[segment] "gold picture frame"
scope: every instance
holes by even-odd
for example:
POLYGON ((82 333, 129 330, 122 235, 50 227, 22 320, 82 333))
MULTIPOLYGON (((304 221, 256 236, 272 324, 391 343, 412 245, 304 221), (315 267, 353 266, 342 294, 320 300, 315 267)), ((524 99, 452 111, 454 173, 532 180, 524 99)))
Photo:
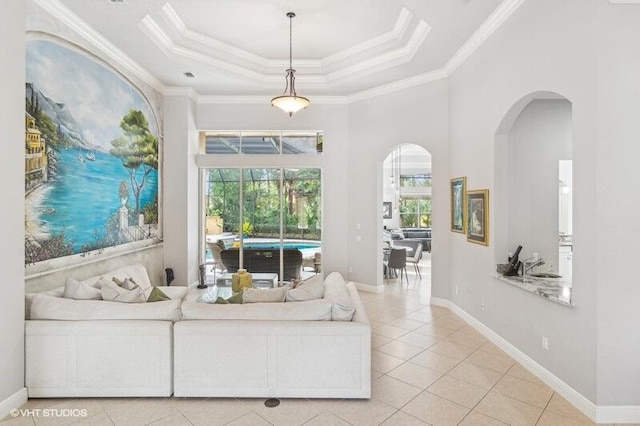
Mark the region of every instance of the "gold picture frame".
POLYGON ((458 177, 450 180, 450 205, 451 209, 450 220, 450 227, 452 232, 466 234, 467 216, 466 189, 466 177, 458 177))
POLYGON ((467 241, 487 246, 489 245, 489 189, 478 190, 468 191, 466 196, 467 216, 467 241))

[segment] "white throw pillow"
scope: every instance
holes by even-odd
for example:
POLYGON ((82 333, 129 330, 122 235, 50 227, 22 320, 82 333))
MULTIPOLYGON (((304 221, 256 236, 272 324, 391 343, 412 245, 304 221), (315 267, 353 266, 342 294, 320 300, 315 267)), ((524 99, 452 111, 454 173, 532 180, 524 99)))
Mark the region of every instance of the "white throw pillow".
POLYGON ((319 299, 323 298, 324 292, 324 282, 322 276, 318 274, 300 283, 294 288, 286 290, 286 302, 292 302, 303 301, 319 299))
POLYGON ((324 286, 324 299, 331 300, 332 302, 332 321, 351 321, 355 312, 355 307, 349 293, 345 282, 342 276, 337 272, 333 272, 325 279, 324 286))
POLYGON ((277 287, 275 288, 264 289, 254 288, 245 288, 243 294, 242 300, 243 304, 249 303, 270 302, 285 302, 285 294, 288 287, 277 287))
POLYGON ((111 281, 101 280, 102 296, 104 300, 117 302, 132 303, 142 303, 146 301, 146 299, 141 288, 138 286, 131 290, 127 290, 117 285, 115 282, 111 281))
POLYGON ((80 300, 102 300, 102 294, 100 290, 89 285, 85 283, 81 282, 67 276, 63 295, 64 298, 80 300))
POLYGON ((145 267, 139 263, 135 265, 131 265, 103 274, 100 278, 101 280, 110 281, 115 277, 122 282, 127 278, 129 278, 142 289, 144 296, 146 302, 152 290, 152 286, 145 267))

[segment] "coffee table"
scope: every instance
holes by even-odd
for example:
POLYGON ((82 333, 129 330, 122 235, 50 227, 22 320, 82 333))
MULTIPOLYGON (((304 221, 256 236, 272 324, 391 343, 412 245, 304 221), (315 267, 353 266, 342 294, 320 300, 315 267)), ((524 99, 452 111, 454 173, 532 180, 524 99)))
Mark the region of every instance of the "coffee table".
MULTIPOLYGON (((269 288, 278 286, 278 274, 272 273, 251 273, 252 277, 253 287, 265 287, 269 288)), ((216 279, 216 284, 219 288, 222 287, 231 287, 232 281, 232 273, 226 273, 219 275, 216 279)))

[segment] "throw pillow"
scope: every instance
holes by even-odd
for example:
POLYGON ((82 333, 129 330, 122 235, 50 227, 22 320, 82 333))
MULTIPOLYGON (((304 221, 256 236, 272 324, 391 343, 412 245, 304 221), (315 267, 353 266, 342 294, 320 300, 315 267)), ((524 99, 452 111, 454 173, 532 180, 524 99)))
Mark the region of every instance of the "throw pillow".
POLYGON ((335 272, 329 275, 325 280, 324 294, 323 298, 332 301, 332 321, 351 321, 355 312, 355 308, 343 278, 339 273, 335 272))
POLYGON ((226 299, 227 302, 233 304, 242 304, 243 302, 243 293, 241 292, 239 292, 226 299))
POLYGON ((147 302, 154 302, 170 300, 172 299, 163 292, 163 291, 156 287, 153 287, 152 291, 147 300, 147 302))
POLYGON ((111 279, 119 286, 127 290, 132 290, 137 287, 139 287, 133 279, 134 278, 126 278, 123 280, 119 280, 116 276, 111 279))
POLYGON ((81 282, 67 276, 63 296, 65 298, 80 300, 102 300, 102 295, 100 290, 89 285, 85 283, 81 282))
POLYGON ((217 304, 229 304, 230 302, 221 297, 217 297, 214 303, 217 304))
POLYGON ((274 288, 265 289, 255 288, 245 288, 242 294, 243 303, 276 302, 284 302, 285 298, 285 294, 287 290, 287 287, 278 287, 274 288))
POLYGON ((286 290, 286 301, 290 302, 312 300, 322 298, 324 293, 324 282, 321 275, 315 275, 312 277, 303 281, 294 288, 286 290))
POLYGON ((129 303, 142 303, 146 301, 142 290, 139 286, 131 290, 127 290, 119 286, 114 282, 102 280, 101 281, 102 296, 104 300, 111 301, 129 303))

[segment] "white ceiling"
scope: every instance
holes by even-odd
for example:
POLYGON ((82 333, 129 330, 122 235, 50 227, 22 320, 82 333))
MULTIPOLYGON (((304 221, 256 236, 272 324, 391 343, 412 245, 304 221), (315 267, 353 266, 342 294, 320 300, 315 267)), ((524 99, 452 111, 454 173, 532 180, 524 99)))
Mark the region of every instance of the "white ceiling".
POLYGON ((296 86, 299 94, 305 96, 348 96, 403 80, 420 78, 431 73, 446 75, 446 68, 464 51, 477 46, 500 23, 498 19, 522 0, 201 0, 35 0, 40 6, 64 16, 66 23, 75 22, 77 27, 89 28, 104 44, 113 45, 112 53, 140 66, 166 87, 189 87, 201 95, 277 95, 283 91, 289 51, 289 20, 285 14, 291 10, 298 15, 293 20, 293 65, 296 70, 296 86), (184 77, 186 71, 192 72, 196 78, 184 77), (477 35, 484 31, 484 38, 477 35))

